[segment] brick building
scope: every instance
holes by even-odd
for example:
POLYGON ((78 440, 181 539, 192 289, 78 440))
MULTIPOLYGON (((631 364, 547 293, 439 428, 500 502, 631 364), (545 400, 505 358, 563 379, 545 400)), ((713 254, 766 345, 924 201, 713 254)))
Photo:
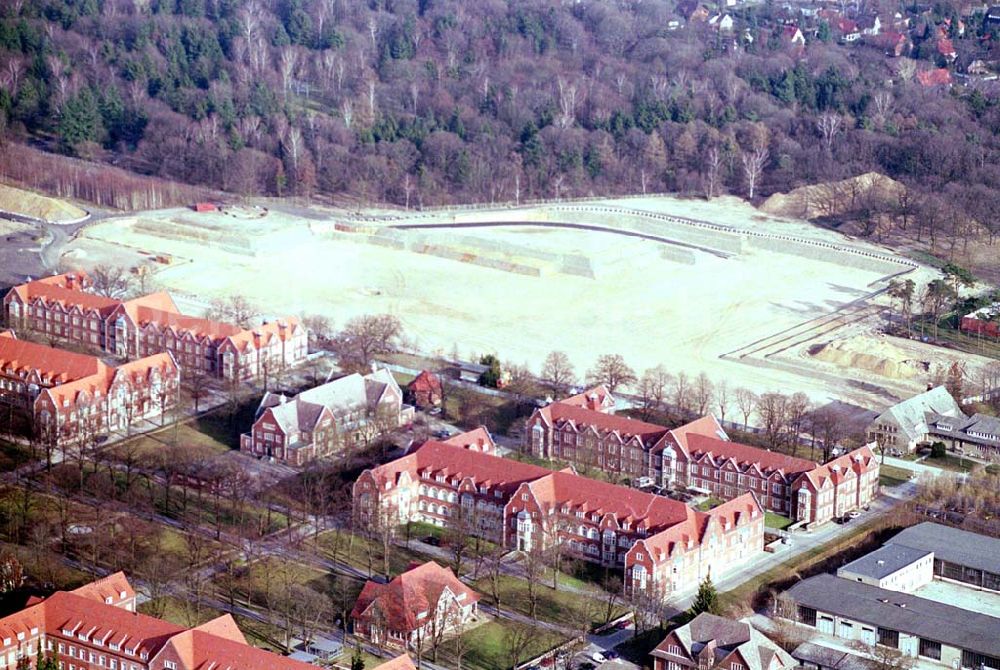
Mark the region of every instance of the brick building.
POLYGON ((405 457, 363 472, 354 486, 355 511, 363 518, 377 510, 395 522, 414 520, 445 525, 451 517, 464 514, 469 531, 513 549, 527 551, 560 544, 568 555, 604 565, 624 568, 626 587, 677 589, 695 583, 711 570, 715 576, 755 557, 763 548, 763 511, 752 495, 741 496, 708 512, 698 512, 675 500, 582 477, 569 470, 557 471, 431 441, 405 457), (635 550, 650 542, 649 549, 635 550))
POLYGON ((748 623, 730 619, 704 612, 685 625, 672 630, 651 653, 653 660, 653 670, 793 670, 799 663, 778 645, 748 623))
POLYGON ((36 434, 60 444, 79 438, 92 438, 113 430, 123 429, 143 419, 160 416, 176 404, 179 385, 179 370, 170 353, 154 354, 113 367, 94 357, 61 350, 17 339, 12 331, 2 331, 0 335, 0 403, 11 403, 31 418, 36 434))
POLYGON ((825 522, 844 512, 868 504, 877 494, 878 464, 869 447, 863 447, 823 466, 811 461, 731 441, 714 417, 706 416, 674 429, 612 414, 614 403, 595 389, 536 410, 526 423, 526 445, 534 456, 568 462, 583 467, 594 467, 618 477, 631 479, 646 478, 665 488, 694 488, 726 501, 751 492, 765 509, 802 521, 825 522))
POLYGON ((440 406, 443 400, 443 387, 440 377, 436 374, 427 370, 423 370, 413 379, 407 387, 407 395, 414 406, 422 409, 440 406))
POLYGON ((405 649, 418 650, 433 640, 462 629, 477 613, 477 606, 480 596, 457 578, 451 569, 430 561, 421 565, 414 565, 388 583, 366 582, 351 612, 355 632, 376 644, 405 649))
POLYGON ((4 314, 12 328, 29 330, 50 338, 108 351, 122 358, 130 359, 169 351, 185 371, 201 370, 210 375, 228 379, 262 377, 302 361, 307 353, 307 331, 295 318, 281 319, 248 329, 207 319, 182 315, 169 294, 160 292, 124 301, 92 294, 89 277, 84 272, 71 272, 26 283, 12 288, 3 299, 4 314))
POLYGON ((369 429, 378 433, 383 433, 410 420, 413 408, 402 404, 402 392, 389 371, 382 369, 365 376, 355 373, 302 392, 290 398, 282 394, 266 392, 256 412, 256 418, 250 433, 241 435, 241 450, 252 455, 272 458, 299 467, 312 459, 327 456, 357 441, 360 432, 369 429))
POLYGON ((271 670, 308 670, 314 666, 298 662, 249 645, 230 615, 226 614, 190 630, 135 611, 135 593, 122 573, 117 573, 73 591, 59 591, 42 600, 32 599, 24 609, 0 619, 0 668, 14 668, 20 658, 28 657, 33 667, 40 647, 47 654, 58 654, 61 668, 68 670, 183 670, 267 668, 271 670))

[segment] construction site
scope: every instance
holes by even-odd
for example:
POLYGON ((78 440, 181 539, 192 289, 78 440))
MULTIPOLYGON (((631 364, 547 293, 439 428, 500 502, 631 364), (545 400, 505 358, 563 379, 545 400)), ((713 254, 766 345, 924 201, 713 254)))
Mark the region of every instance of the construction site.
MULTIPOLYGON (((490 207, 451 208, 418 212, 384 209, 348 211, 271 202, 203 211, 172 209, 109 218, 90 224, 62 249, 62 264, 86 268, 102 262, 143 268, 157 286, 171 291, 194 312, 214 299, 240 293, 256 303, 264 314, 325 315, 337 327, 359 314, 390 313, 401 319, 412 347, 423 354, 471 356, 489 352, 537 371, 550 350, 566 351, 581 376, 600 354, 619 353, 638 371, 656 365, 759 391, 805 392, 817 402, 838 401, 874 408, 923 389, 935 367, 956 354, 913 341, 887 342, 875 332, 884 289, 891 278, 908 277, 920 284, 937 273, 872 244, 851 240, 803 221, 765 215, 734 197, 699 202, 663 196, 490 207)), ((969 367, 985 363, 963 354, 969 367)))

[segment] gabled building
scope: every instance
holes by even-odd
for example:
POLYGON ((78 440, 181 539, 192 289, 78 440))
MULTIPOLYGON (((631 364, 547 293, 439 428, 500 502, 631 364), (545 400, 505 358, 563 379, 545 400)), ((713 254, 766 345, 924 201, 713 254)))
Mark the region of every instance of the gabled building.
POLYGON ((966 418, 958 404, 944 386, 939 386, 901 402, 889 408, 875 418, 866 429, 868 440, 877 443, 880 448, 887 449, 895 448, 905 452, 914 452, 918 444, 926 441, 928 433, 928 418, 936 416, 962 419, 966 418))
POLYGON ((23 609, 0 619, 0 657, 4 662, 3 667, 13 668, 19 659, 28 658, 33 665, 40 647, 47 654, 58 654, 61 668, 120 670, 196 670, 221 669, 315 670, 315 666, 301 663, 249 645, 230 615, 226 614, 199 626, 189 629, 136 612, 134 592, 121 572, 72 591, 60 591, 40 600, 34 599, 23 609))
POLYGON ((443 400, 443 389, 440 377, 436 374, 427 370, 422 370, 407 386, 407 395, 410 401, 416 408, 425 409, 440 406, 443 400))
POLYGON ((933 442, 942 442, 950 451, 961 451, 969 455, 987 459, 1000 456, 1000 418, 977 413, 972 416, 959 418, 944 416, 933 416, 928 418, 927 440, 933 442))
POLYGON ((179 369, 169 353, 155 354, 113 367, 94 357, 53 348, 32 342, 18 340, 12 331, 2 331, 0 335, 0 403, 12 404, 30 418, 36 437, 54 444, 67 444, 76 440, 91 440, 110 431, 124 429, 142 420, 162 415, 176 404, 180 381, 179 369))
POLYGON ((29 330, 42 336, 110 352, 119 357, 131 359, 169 351, 185 371, 200 371, 212 376, 228 379, 244 379, 265 376, 301 362, 307 354, 307 332, 297 319, 290 317, 247 329, 230 324, 182 314, 168 293, 160 292, 129 300, 119 300, 96 295, 89 277, 83 272, 71 272, 26 283, 12 288, 3 299, 4 311, 10 325, 16 329, 29 330))
POLYGON ((747 623, 730 619, 705 612, 700 614, 687 624, 671 631, 651 653, 654 670, 790 670, 798 666, 798 662, 765 635, 747 623))
POLYGON ((649 478, 662 487, 695 489, 726 501, 751 492, 765 509, 805 522, 820 523, 831 520, 839 509, 850 510, 869 504, 877 494, 878 464, 869 448, 861 448, 824 466, 808 460, 732 442, 715 417, 706 416, 674 429, 590 409, 580 403, 585 394, 536 410, 526 423, 526 448, 536 457, 564 461, 583 468, 592 467, 622 478, 649 478))
MULTIPOLYGON (((963 316, 960 323, 960 328, 963 332, 983 337, 1000 338, 1000 303, 994 303, 969 313, 963 316)), ((977 61, 980 65, 978 73, 988 74, 989 70, 982 61, 977 61)), ((968 70, 972 73, 972 65, 968 70)))
POLYGON ((373 581, 366 582, 351 612, 355 632, 376 644, 417 651, 433 640, 440 640, 443 636, 460 631, 476 616, 480 595, 460 581, 450 569, 431 561, 420 565, 415 565, 386 584, 373 581))
POLYGON ((355 514, 363 523, 379 515, 387 522, 422 521, 442 526, 459 515, 467 531, 519 551, 533 551, 559 545, 569 555, 598 564, 625 569, 625 587, 667 591, 693 585, 710 571, 717 577, 763 552, 763 510, 752 495, 741 496, 708 512, 696 511, 675 500, 583 477, 569 470, 557 471, 436 442, 428 442, 407 456, 363 472, 353 487, 355 514), (646 542, 651 543, 648 549, 635 550, 646 542))
POLYGON ((403 405, 401 390, 389 370, 382 369, 364 376, 354 373, 303 392, 290 398, 283 394, 267 392, 259 405, 250 433, 241 435, 241 451, 254 456, 272 458, 292 466, 300 466, 313 459, 330 455, 356 442, 360 431, 370 429, 382 433, 397 427, 412 417, 412 407, 403 405))
POLYGON ((485 425, 478 428, 455 435, 442 441, 442 443, 496 456, 496 445, 491 435, 485 425))

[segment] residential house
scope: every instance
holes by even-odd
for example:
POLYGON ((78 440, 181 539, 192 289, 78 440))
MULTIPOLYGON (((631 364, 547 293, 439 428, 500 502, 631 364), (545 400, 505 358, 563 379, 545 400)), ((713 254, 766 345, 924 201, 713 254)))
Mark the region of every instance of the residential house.
POLYGON ((909 53, 910 47, 910 43, 908 38, 905 33, 894 31, 886 31, 877 36, 865 41, 869 44, 881 50, 887 55, 896 58, 900 57, 909 53))
POLYGON ((29 330, 50 338, 110 352, 121 358, 131 359, 169 351, 185 373, 200 371, 208 375, 228 379, 247 379, 272 375, 305 359, 307 352, 307 332, 297 319, 289 317, 249 328, 181 314, 169 294, 160 292, 125 301, 96 295, 89 277, 83 272, 70 272, 13 287, 4 297, 3 304, 8 323, 16 329, 29 330))
POLYGON ((353 486, 354 511, 363 522, 377 514, 398 523, 413 519, 442 526, 459 517, 467 532, 524 552, 560 545, 567 554, 598 564, 625 569, 625 588, 675 590, 697 583, 705 574, 722 575, 760 554, 763 549, 763 511, 752 495, 745 495, 707 512, 696 511, 679 502, 633 489, 582 477, 569 470, 557 471, 436 442, 429 442, 398 460, 364 471, 353 486), (650 542, 649 549, 635 550, 644 542, 650 542))
POLYGON ((361 635, 375 644, 418 651, 449 634, 459 632, 476 617, 479 595, 458 579, 449 567, 442 567, 432 561, 419 565, 414 565, 387 583, 367 580, 351 612, 355 633, 361 635))
POLYGON ((863 508, 870 504, 878 494, 880 470, 879 462, 870 446, 866 445, 843 455, 798 476, 792 484, 791 498, 795 520, 815 525, 840 517, 850 511, 863 508))
POLYGON ((413 408, 402 403, 403 393, 390 372, 383 368, 367 375, 351 374, 289 397, 283 394, 266 392, 259 406, 250 432, 241 436, 240 450, 254 456, 269 458, 294 466, 301 466, 311 460, 327 456, 365 440, 381 436, 411 419, 413 408))
POLYGON ((377 666, 377 670, 416 670, 416 668, 409 656, 405 653, 377 666))
POLYGON ((993 29, 1000 28, 1000 6, 990 6, 983 17, 983 24, 984 32, 988 32, 993 29))
POLYGON ((797 49, 805 48, 805 38, 801 29, 794 25, 786 25, 781 28, 780 36, 782 41, 785 46, 797 49))
POLYGON ((957 58, 958 54, 951 39, 946 37, 942 37, 937 40, 935 46, 937 52, 946 62, 951 63, 957 58))
POLYGON ((957 419, 966 418, 958 404, 944 386, 939 386, 896 404, 877 416, 866 428, 867 439, 884 449, 897 449, 903 452, 914 452, 918 445, 927 442, 928 429, 928 417, 951 417, 957 419))
POLYGON ((443 400, 443 389, 441 380, 438 375, 427 370, 422 370, 407 386, 407 396, 410 402, 418 409, 426 409, 440 406, 443 400))
POLYGON ((288 670, 316 670, 313 666, 250 646, 230 615, 226 614, 191 629, 136 612, 135 593, 121 572, 72 591, 59 591, 43 599, 32 599, 24 609, 0 618, 0 667, 12 668, 22 659, 28 659, 29 664, 36 662, 39 648, 47 654, 57 654, 62 668, 118 670, 205 670, 209 668, 288 670))
MULTIPOLYGON (((970 334, 1000 339, 1000 303, 993 303, 963 316, 960 322, 961 331, 970 334)), ((985 73, 990 72, 981 60, 973 62, 979 64, 978 68, 985 73)), ((972 67, 971 63, 969 69, 971 74, 972 67)))
POLYGON ((835 24, 840 36, 841 43, 852 43, 861 39, 862 33, 856 21, 845 18, 841 18, 835 24))
POLYGON ((709 19, 709 26, 721 32, 732 32, 734 26, 734 22, 732 16, 728 14, 716 14, 709 19))
POLYGON ((703 612, 688 623, 669 632, 651 653, 654 670, 791 670, 799 664, 778 645, 748 623, 703 612))
POLYGON ((967 670, 1000 669, 1000 619, 965 608, 826 574, 820 574, 797 583, 783 594, 778 615, 821 635, 838 638, 849 644, 872 647, 877 645, 894 649, 920 662, 967 670))
POLYGON ((12 331, 2 331, 0 335, 0 404, 11 404, 30 419, 36 436, 53 444, 65 444, 79 440, 92 440, 111 431, 124 429, 146 419, 161 416, 176 404, 179 387, 179 369, 170 353, 155 354, 113 367, 94 357, 53 348, 32 342, 18 340, 12 331))
POLYGON ((952 82, 951 72, 946 68, 935 68, 937 69, 923 70, 916 72, 916 78, 919 84, 927 88, 951 86, 952 82))

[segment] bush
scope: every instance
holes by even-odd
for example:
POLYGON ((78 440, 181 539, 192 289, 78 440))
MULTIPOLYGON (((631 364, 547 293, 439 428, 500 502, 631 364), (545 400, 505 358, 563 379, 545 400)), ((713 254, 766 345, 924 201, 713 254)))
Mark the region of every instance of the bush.
POLYGON ((946 456, 946 445, 942 442, 938 441, 931 444, 931 458, 942 458, 946 456))

